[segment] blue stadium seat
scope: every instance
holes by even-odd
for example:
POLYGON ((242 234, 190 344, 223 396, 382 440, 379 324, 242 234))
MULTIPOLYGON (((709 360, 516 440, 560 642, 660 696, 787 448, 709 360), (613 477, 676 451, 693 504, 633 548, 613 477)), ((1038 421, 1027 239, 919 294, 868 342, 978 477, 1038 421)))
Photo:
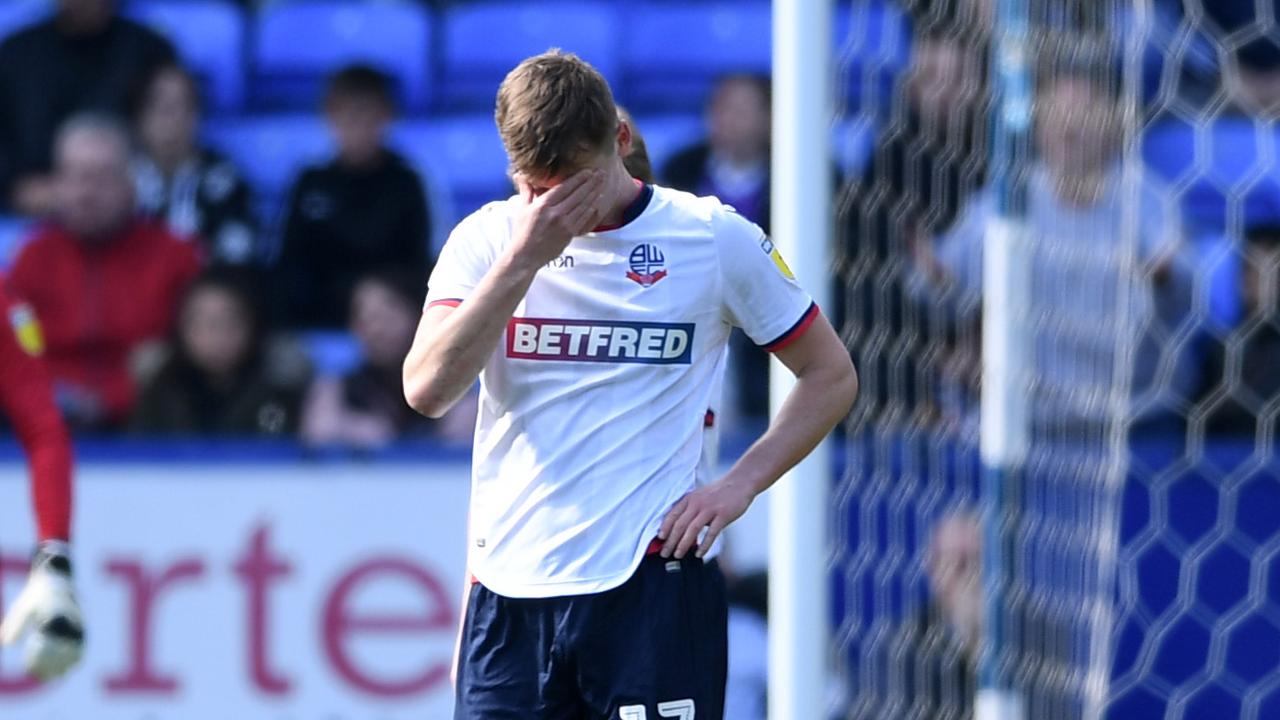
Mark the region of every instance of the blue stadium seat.
POLYGON ((168 37, 180 54, 184 62, 202 82, 206 106, 214 113, 236 113, 242 109, 245 99, 244 63, 245 59, 245 21, 241 10, 225 0, 186 0, 180 4, 165 0, 135 0, 126 7, 127 14, 168 37))
POLYGON ((702 108, 713 81, 719 76, 734 72, 769 73, 771 68, 771 4, 757 0, 740 0, 736 2, 719 1, 703 3, 679 3, 641 2, 627 9, 623 37, 625 78, 620 96, 637 114, 655 110, 678 111, 695 111, 702 108))
POLYGON ((286 200, 286 195, 297 173, 304 165, 325 160, 333 152, 333 143, 322 119, 315 115, 284 115, 210 121, 206 126, 204 134, 207 141, 234 161, 256 192, 262 217, 267 219, 274 218, 286 200))
POLYGON ((357 3, 334 0, 300 0, 269 5, 262 11, 255 29, 254 72, 254 99, 262 108, 272 110, 313 110, 319 105, 326 76, 343 65, 359 62, 377 66, 397 80, 400 99, 408 113, 426 110, 430 95, 431 22, 427 10, 413 3, 357 3))
POLYGON ((877 126, 874 119, 866 114, 838 120, 832 127, 832 155, 837 167, 844 178, 855 178, 861 176, 873 152, 877 126))
POLYGON ((1257 224, 1280 224, 1280 128, 1241 117, 1227 117, 1201 128, 1177 119, 1164 120, 1147 132, 1143 139, 1142 152, 1147 164, 1177 192, 1188 220, 1200 232, 1238 232, 1257 224))
POLYGON ((363 360, 363 352, 357 339, 352 335, 343 331, 313 331, 304 333, 299 338, 316 374, 325 377, 339 377, 356 369, 363 360))
POLYGON ((646 148, 658 180, 662 183, 662 169, 671 156, 688 146, 701 140, 705 134, 704 120, 701 114, 686 113, 682 114, 644 116, 634 118, 636 126, 645 140, 646 148))
POLYGON ((868 110, 890 108, 894 84, 908 66, 911 52, 911 35, 909 21, 901 9, 882 0, 864 0, 852 4, 842 3, 837 7, 834 17, 834 32, 832 40, 833 60, 838 77, 844 79, 838 90, 845 96, 836 98, 836 106, 847 114, 868 110))
POLYGON ((443 76, 441 92, 443 106, 455 110, 492 109, 498 85, 508 72, 523 59, 556 46, 575 53, 592 63, 611 83, 618 81, 617 12, 613 2, 583 2, 531 3, 508 0, 456 4, 448 9, 443 19, 443 76))
POLYGON ((0 41, 22 28, 43 18, 52 12, 53 4, 50 0, 9 0, 0 4, 0 41))
POLYGON ((34 227, 34 222, 24 218, 0 215, 0 270, 10 267, 21 247, 34 227))
POLYGON ((475 114, 428 121, 402 123, 393 130, 392 139, 397 148, 419 168, 433 168, 433 176, 448 187, 457 217, 463 217, 488 202, 509 197, 513 191, 507 175, 507 159, 491 114, 475 114))

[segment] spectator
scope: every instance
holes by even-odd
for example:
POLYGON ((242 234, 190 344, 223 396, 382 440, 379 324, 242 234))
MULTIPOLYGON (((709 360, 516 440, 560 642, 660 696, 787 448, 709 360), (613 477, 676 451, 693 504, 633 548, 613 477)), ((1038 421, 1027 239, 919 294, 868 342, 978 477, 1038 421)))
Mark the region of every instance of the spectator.
POLYGON ((651 160, 648 154, 645 142, 629 111, 620 105, 617 108, 619 121, 625 123, 630 127, 632 132, 631 151, 624 159, 624 164, 631 176, 639 181, 651 184, 655 182, 653 172, 651 160))
POLYGON ((708 136, 706 140, 681 150, 668 161, 660 174, 670 187, 702 195, 712 195, 731 205, 747 218, 769 231, 770 89, 767 79, 751 75, 730 75, 721 80, 713 90, 707 112, 708 136))
POLYGON ((199 147, 196 135, 200 120, 200 94, 194 76, 177 63, 166 63, 155 68, 140 86, 133 107, 135 125, 141 148, 132 165, 140 211, 162 221, 176 234, 201 238, 208 261, 219 264, 242 265, 259 259, 255 242, 256 230, 249 188, 234 165, 215 151, 199 147))
MULTIPOLYGON (((726 76, 714 87, 707 110, 708 139, 680 151, 667 162, 660 173, 670 187, 702 195, 714 195, 769 232, 770 90, 768 79, 741 74, 726 76)), ((742 418, 759 421, 768 416, 768 354, 756 346, 739 330, 735 330, 730 340, 730 361, 724 385, 731 390, 721 416, 730 427, 742 418)))
POLYGON ((337 445, 366 450, 384 447, 400 437, 438 434, 450 441, 463 442, 469 439, 473 428, 475 404, 464 403, 440 421, 432 421, 412 410, 406 403, 402 382, 402 366, 413 339, 421 311, 424 285, 416 275, 399 270, 369 274, 357 282, 351 298, 351 331, 359 342, 363 357, 362 365, 341 378, 318 378, 307 395, 302 428, 303 441, 313 445, 337 445))
POLYGON ((57 201, 56 221, 37 230, 16 259, 9 278, 13 292, 31 303, 46 332, 48 359, 61 406, 74 426, 96 429, 114 427, 126 419, 133 405, 135 390, 129 367, 131 355, 146 342, 163 337, 171 328, 177 302, 200 266, 196 245, 175 237, 162 227, 134 215, 134 193, 128 170, 129 150, 127 133, 121 124, 106 116, 87 114, 71 117, 57 135, 55 182, 57 201))
POLYGON ((1239 295, 1241 321, 1226 337, 1214 343, 1206 375, 1215 380, 1200 398, 1201 409, 1207 416, 1206 425, 1210 433, 1256 438, 1259 443, 1263 442, 1260 430, 1272 436, 1266 441, 1269 448, 1274 442, 1274 414, 1268 410, 1280 396, 1280 303, 1280 226, 1268 225, 1251 228, 1247 233, 1239 295))
MULTIPOLYGON (((1026 180, 1027 303, 1019 314, 1035 327, 1029 350, 1036 374, 1031 427, 1066 434, 1099 429, 1111 419, 1111 393, 1121 379, 1114 376, 1117 356, 1128 342, 1136 343, 1132 368, 1133 419, 1148 423, 1170 421, 1194 393, 1200 372, 1188 357, 1175 357, 1180 348, 1163 345, 1157 338, 1189 317, 1191 274, 1185 263, 1175 199, 1139 170, 1123 175, 1118 161, 1122 138, 1122 109, 1099 66, 1073 63, 1039 80, 1034 137, 1037 155, 1026 180), (1127 232, 1136 233, 1134 266, 1127 265, 1127 232)), ((977 326, 982 288, 982 250, 986 227, 997 212, 999 197, 993 188, 969 201, 954 227, 933 243, 921 243, 918 267, 932 303, 977 326)), ((976 378, 969 376, 960 380, 975 394, 976 378)), ((962 402, 960 410, 968 415, 972 403, 962 402)))
POLYGON ((158 371, 143 390, 132 420, 133 431, 146 434, 264 436, 288 436, 297 430, 300 401, 306 377, 299 377, 291 364, 275 362, 267 346, 261 314, 248 283, 230 271, 214 269, 201 276, 191 286, 183 300, 176 332, 158 371))
POLYGON ((171 45, 155 33, 116 14, 114 0, 58 0, 56 15, 18 32, 0 44, 0 205, 27 215, 46 215, 56 210, 56 191, 51 173, 54 132, 70 115, 87 110, 120 115, 126 111, 129 92, 150 68, 175 58, 171 45))
POLYGON ((386 130, 395 113, 390 82, 381 72, 365 66, 352 66, 338 72, 330 82, 325 103, 326 117, 337 140, 338 154, 329 164, 304 170, 292 190, 278 271, 284 322, 291 328, 339 328, 345 324, 348 300, 358 278, 382 267, 400 267, 424 282, 430 272, 428 211, 422 181, 403 159, 386 147, 386 130))

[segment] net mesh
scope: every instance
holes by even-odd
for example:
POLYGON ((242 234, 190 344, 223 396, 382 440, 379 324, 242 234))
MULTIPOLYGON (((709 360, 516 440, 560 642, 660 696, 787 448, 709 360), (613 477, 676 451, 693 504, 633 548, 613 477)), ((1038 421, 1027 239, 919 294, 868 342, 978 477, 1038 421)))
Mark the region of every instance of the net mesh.
POLYGON ((994 113, 1016 118, 1021 109, 1002 103, 1000 73, 1015 69, 1003 0, 847 0, 837 12, 838 149, 846 178, 838 203, 837 319, 859 368, 862 395, 844 430, 844 471, 835 489, 830 567, 835 590, 834 662, 840 682, 832 717, 961 718, 972 716, 981 656, 989 651, 995 675, 1015 688, 1026 718, 1276 718, 1280 716, 1280 466, 1273 452, 1280 397, 1280 183, 1274 119, 1280 110, 1280 37, 1274 0, 1028 0, 1026 71, 1033 97, 1025 138, 991 134, 994 113), (1000 483, 1000 504, 984 486, 979 446, 984 355, 983 240, 992 221, 1004 218, 1018 228, 1016 292, 1004 309, 1018 340, 1007 352, 1022 360, 1000 381, 1024 400, 1026 447, 1000 483), (983 528, 994 522, 1000 550, 994 593, 981 587, 983 528), (983 617, 987 607, 998 608, 998 634, 983 617))

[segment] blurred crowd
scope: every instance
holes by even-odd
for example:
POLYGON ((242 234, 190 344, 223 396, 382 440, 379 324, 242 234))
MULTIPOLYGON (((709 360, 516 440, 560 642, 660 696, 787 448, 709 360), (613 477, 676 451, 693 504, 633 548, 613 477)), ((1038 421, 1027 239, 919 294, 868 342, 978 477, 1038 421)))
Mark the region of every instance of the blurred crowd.
MULTIPOLYGON (((335 143, 329 161, 303 169, 294 180, 280 226, 271 232, 256 213, 254 191, 231 160, 200 143, 202 89, 165 38, 121 15, 116 0, 58 0, 53 16, 14 33, 0 44, 0 199, 6 211, 37 220, 5 276, 11 291, 33 307, 44 328, 45 356, 56 377, 58 403, 78 431, 170 435, 298 437, 310 445, 376 449, 401 438, 433 437, 452 443, 469 443, 475 405, 466 403, 442 421, 429 421, 407 408, 401 391, 400 364, 412 340, 433 262, 426 180, 389 146, 387 132, 397 113, 394 81, 377 68, 354 63, 330 76, 320 107, 335 143), (316 362, 314 347, 335 346, 345 362, 316 362)), ((708 102, 708 139, 676 154, 660 173, 671 185, 730 198, 753 221, 768 223, 769 87, 765 79, 744 75, 725 78, 708 102)), ((765 355, 742 340, 741 415, 763 416, 765 355)), ((636 175, 653 181, 654 170, 642 151, 636 175)))
MULTIPOLYGON (((398 111, 396 81, 374 66, 351 64, 332 73, 317 104, 334 139, 332 157, 297 174, 278 223, 264 223, 255 190, 231 160, 201 143, 201 83, 162 36, 122 16, 118 0, 57 0, 53 14, 0 42, 0 201, 8 212, 39 220, 7 272, 7 282, 39 315, 66 418, 83 431, 297 437, 316 445, 376 448, 407 436, 467 442, 469 407, 438 423, 417 417, 400 398, 399 360, 410 343, 432 263, 430 184, 387 140, 398 111), (341 363, 310 351, 331 341, 350 351, 341 363)), ((1118 384, 1127 386, 1132 427, 1174 433, 1186 427, 1249 435, 1271 427, 1265 411, 1280 385, 1266 369, 1280 351, 1275 325, 1277 219, 1246 217, 1232 229, 1242 268, 1231 291, 1236 312, 1231 326, 1207 329, 1198 243, 1204 232, 1185 219, 1180 196, 1129 159, 1141 130, 1168 111, 1209 118, 1235 114, 1268 124, 1280 108, 1280 46, 1264 32, 1253 2, 1156 1, 1146 23, 1149 47, 1181 47, 1156 73, 1131 87, 1122 66, 1134 5, 1075 1, 1033 4, 1035 115, 1019 180, 1027 225, 1039 241, 1029 258, 1025 316, 1038 320, 1031 349, 1038 372, 1032 424, 1051 430, 1093 427, 1107 416, 1118 384)), ((989 179, 993 3, 988 0, 899 0, 912 32, 906 69, 877 108, 875 142, 859 172, 836 180, 839 248, 833 276, 837 316, 864 378, 854 425, 972 427, 978 403, 983 234, 1005 199, 989 179)), ((653 163, 637 156, 634 173, 683 190, 719 196, 768 230, 771 90, 767 78, 745 73, 721 77, 705 102, 705 139, 653 163)), ((722 417, 730 427, 767 416, 767 355, 736 336, 722 417)))

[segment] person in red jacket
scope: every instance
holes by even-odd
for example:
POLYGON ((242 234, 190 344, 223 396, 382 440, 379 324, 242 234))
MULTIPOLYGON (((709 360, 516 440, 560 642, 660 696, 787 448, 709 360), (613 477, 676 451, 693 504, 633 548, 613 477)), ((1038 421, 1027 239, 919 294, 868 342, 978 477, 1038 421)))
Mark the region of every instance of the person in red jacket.
POLYGON ((70 538, 72 449, 69 434, 54 401, 52 384, 40 356, 43 343, 39 326, 30 307, 8 299, 0 283, 0 311, 5 325, 0 326, 0 411, 9 419, 28 457, 31 469, 31 494, 37 522, 37 549, 26 587, 10 605, 0 628, 0 643, 9 644, 27 634, 25 659, 27 671, 46 680, 64 673, 79 660, 83 641, 83 624, 72 588, 68 544, 70 538))
POLYGON ((55 154, 58 207, 54 222, 37 229, 16 259, 9 278, 11 292, 31 304, 46 333, 46 355, 63 415, 76 427, 98 429, 117 427, 126 419, 134 403, 135 387, 129 368, 131 355, 146 342, 163 338, 172 327, 181 296, 201 268, 196 244, 176 237, 160 225, 140 218, 135 212, 133 185, 129 173, 129 141, 124 126, 109 116, 86 114, 73 117, 58 132, 55 154))

